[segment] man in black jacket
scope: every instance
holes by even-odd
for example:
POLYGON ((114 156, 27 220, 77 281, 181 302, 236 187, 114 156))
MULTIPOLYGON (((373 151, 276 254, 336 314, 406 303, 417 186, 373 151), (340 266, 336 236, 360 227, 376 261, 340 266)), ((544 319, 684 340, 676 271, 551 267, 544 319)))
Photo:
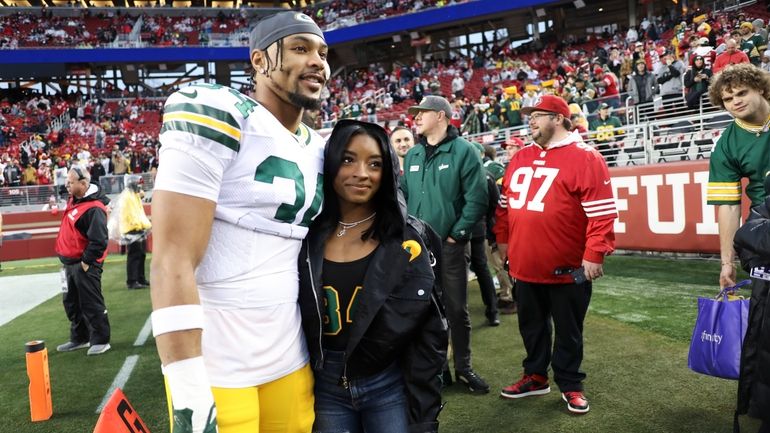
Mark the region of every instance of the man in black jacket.
MULTIPOLYGON (((768 292, 770 292, 770 196, 763 204, 753 208, 747 221, 736 233, 734 239, 734 246, 739 255, 742 267, 752 276, 752 290, 749 310, 748 327, 742 348, 737 407, 735 415, 736 428, 738 415, 745 414, 762 419, 762 424, 758 433, 770 433, 770 309, 768 292)), ((770 176, 765 181, 766 195, 770 188, 770 176)))
POLYGON ((63 298, 64 309, 71 324, 69 341, 56 347, 58 352, 68 352, 88 348, 87 355, 98 355, 110 350, 110 326, 101 287, 102 266, 107 253, 108 238, 106 204, 110 202, 101 192, 98 186, 90 183, 90 173, 85 169, 74 165, 68 174, 66 186, 70 196, 56 242, 56 251, 64 266, 67 283, 67 290, 63 298))

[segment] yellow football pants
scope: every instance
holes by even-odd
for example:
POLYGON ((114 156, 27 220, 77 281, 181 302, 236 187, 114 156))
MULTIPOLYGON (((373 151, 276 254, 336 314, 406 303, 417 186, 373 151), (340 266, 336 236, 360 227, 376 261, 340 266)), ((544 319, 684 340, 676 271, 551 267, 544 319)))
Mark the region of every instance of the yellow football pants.
MULTIPOLYGON (((220 433, 310 433, 314 420, 313 374, 309 364, 295 372, 274 381, 258 386, 243 388, 225 388, 211 387, 217 410, 217 422, 220 433)), ((169 407, 169 417, 173 433, 173 421, 170 394, 166 388, 169 407)))

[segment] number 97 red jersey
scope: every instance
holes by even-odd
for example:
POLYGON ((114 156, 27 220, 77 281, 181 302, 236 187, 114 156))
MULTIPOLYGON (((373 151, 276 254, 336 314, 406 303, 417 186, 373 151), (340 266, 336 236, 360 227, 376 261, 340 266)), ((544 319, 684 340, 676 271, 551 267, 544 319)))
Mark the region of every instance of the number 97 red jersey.
POLYGON ((557 268, 578 268, 584 260, 602 264, 604 256, 614 251, 613 221, 618 216, 606 162, 598 152, 584 143, 578 134, 571 133, 567 138, 544 149, 535 143, 524 148, 511 159, 504 175, 500 202, 496 213, 497 219, 494 229, 498 244, 508 244, 510 273, 514 278, 533 283, 570 283, 570 275, 554 275, 557 268))

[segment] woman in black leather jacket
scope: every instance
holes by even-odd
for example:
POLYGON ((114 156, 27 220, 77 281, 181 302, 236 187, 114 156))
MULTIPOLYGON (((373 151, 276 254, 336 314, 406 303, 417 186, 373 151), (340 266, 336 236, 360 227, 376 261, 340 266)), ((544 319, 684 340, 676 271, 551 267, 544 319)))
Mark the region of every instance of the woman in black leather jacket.
MULTIPOLYGON (((749 309, 748 326, 742 348, 737 407, 735 416, 734 431, 739 431, 738 414, 747 414, 763 420, 758 433, 770 433, 770 298, 768 294, 770 290, 770 196, 763 204, 753 208, 746 223, 737 230, 734 239, 734 246, 739 255, 742 267, 752 276, 752 290, 749 309)), ((765 191, 770 193, 770 176, 765 181, 765 191)))
POLYGON ((432 266, 435 261, 422 236, 430 237, 428 245, 442 245, 430 227, 408 217, 398 187, 398 160, 383 129, 375 124, 343 119, 334 129, 326 147, 324 169, 324 209, 311 228, 299 258, 300 295, 299 299, 305 333, 315 375, 315 432, 345 431, 375 433, 438 432, 437 417, 441 409, 440 377, 447 350, 447 327, 432 266))

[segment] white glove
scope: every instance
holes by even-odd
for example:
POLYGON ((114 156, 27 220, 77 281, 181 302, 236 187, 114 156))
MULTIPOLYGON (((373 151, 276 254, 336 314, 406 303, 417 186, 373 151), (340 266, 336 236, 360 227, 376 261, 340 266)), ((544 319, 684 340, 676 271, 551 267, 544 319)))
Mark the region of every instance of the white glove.
POLYGON ((162 368, 168 382, 173 410, 173 433, 218 433, 216 418, 216 409, 204 362, 202 357, 196 357, 174 362, 162 368))

